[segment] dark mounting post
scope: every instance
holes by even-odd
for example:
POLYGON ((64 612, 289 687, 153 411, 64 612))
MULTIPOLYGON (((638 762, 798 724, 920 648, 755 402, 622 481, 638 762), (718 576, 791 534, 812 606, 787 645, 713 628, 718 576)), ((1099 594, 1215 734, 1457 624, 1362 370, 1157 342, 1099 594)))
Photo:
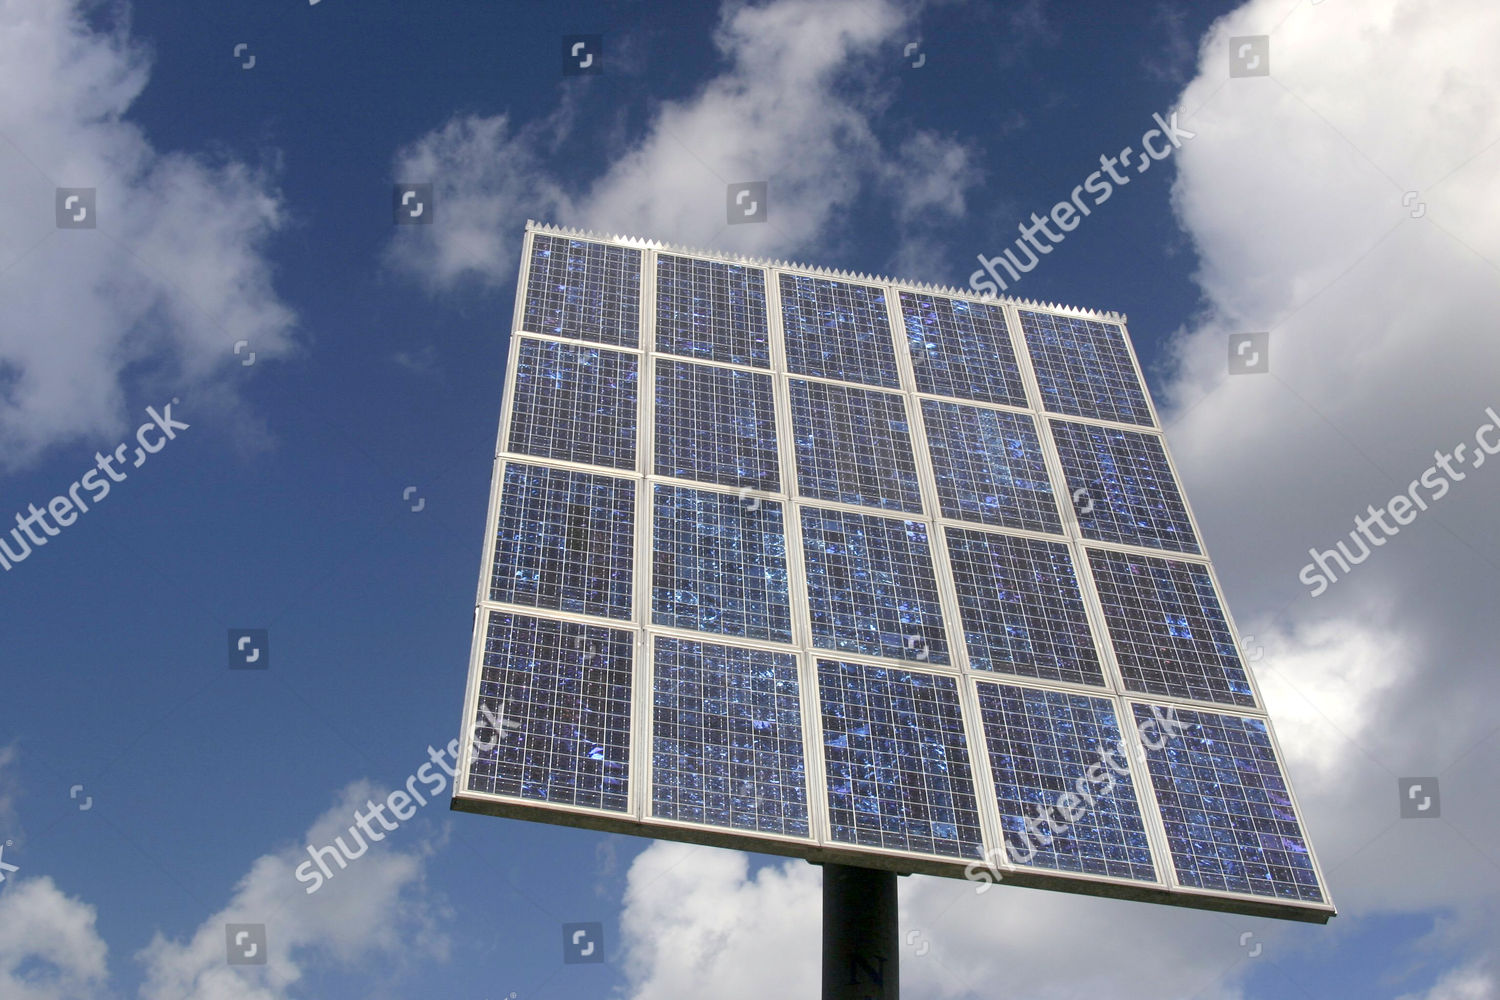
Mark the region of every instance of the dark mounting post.
POLYGON ((822 1000, 899 1000, 899 944, 897 902, 897 876, 896 872, 823 863, 822 1000))

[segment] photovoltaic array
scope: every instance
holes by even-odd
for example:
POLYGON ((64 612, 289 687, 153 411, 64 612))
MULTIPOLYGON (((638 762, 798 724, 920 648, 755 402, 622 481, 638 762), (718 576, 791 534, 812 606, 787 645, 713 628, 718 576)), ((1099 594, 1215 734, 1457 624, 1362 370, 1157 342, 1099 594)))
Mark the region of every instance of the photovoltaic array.
POLYGON ((1334 913, 1262 706, 1151 406, 1122 318, 583 234, 530 224, 523 250, 478 603, 454 808, 846 863, 1313 921, 1334 913))

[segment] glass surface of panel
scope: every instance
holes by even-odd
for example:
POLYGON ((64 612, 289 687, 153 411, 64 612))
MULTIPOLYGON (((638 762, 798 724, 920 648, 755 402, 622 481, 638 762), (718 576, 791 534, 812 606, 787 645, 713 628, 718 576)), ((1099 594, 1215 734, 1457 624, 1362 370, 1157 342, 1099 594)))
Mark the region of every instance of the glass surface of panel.
POLYGON ((634 637, 628 630, 541 618, 520 613, 489 611, 486 623, 469 790, 553 803, 625 812, 627 807, 634 637))
POLYGON ((1061 534, 1063 527, 1034 421, 1027 415, 929 399, 920 401, 942 515, 999 527, 1013 527, 1061 534))
POLYGON ((1176 875, 1181 884, 1197 888, 1323 903, 1324 899, 1310 852, 1273 747, 1267 725, 1262 719, 1178 708, 1167 711, 1135 703, 1133 713, 1141 724, 1153 716, 1175 718, 1180 733, 1161 732, 1159 749, 1146 748, 1147 763, 1166 829, 1176 875))
POLYGON ((804 507, 801 512, 806 572, 813 640, 816 647, 945 665, 949 656, 925 524, 837 510, 804 507))
POLYGON ((634 484, 630 480, 586 472, 510 463, 504 473, 489 591, 489 600, 628 620, 632 613, 632 569, 634 550, 634 484))
POLYGON ((1089 560, 1122 676, 1129 691, 1249 707, 1255 707, 1254 696, 1206 565, 1091 548, 1089 560))
POLYGON ((1153 434, 1054 420, 1050 422, 1081 532, 1088 539, 1197 554, 1201 550, 1160 438, 1153 434))
POLYGON ((652 816, 659 818, 797 837, 810 835, 797 660, 793 654, 657 636, 655 642, 652 816))
POLYGON ((945 526, 944 532, 957 591, 971 667, 1050 680, 1103 686, 1105 682, 1069 549, 1065 544, 945 526))
POLYGON ((655 468, 656 474, 775 492, 780 487, 772 376, 661 358, 656 363, 655 468))
POLYGON ((749 501, 737 496, 658 483, 654 488, 654 516, 652 598, 654 624, 729 635, 791 642, 792 636, 782 504, 768 500, 749 501))
POLYGON ((780 274, 780 287, 787 362, 790 372, 893 388, 900 385, 893 340, 882 288, 809 276, 780 274))
POLYGON ((630 354, 526 337, 520 344, 515 379, 508 450, 517 453, 621 469, 635 469, 639 357, 630 354))
POLYGON ((756 267, 663 254, 657 257, 656 349, 668 353, 763 368, 770 368, 770 350, 764 270, 756 267))
POLYGON ((792 378, 790 386, 799 491, 814 498, 917 513, 923 509, 904 398, 897 394, 792 378))
POLYGON ((641 250, 575 239, 538 234, 534 238, 525 302, 523 328, 532 332, 586 340, 626 347, 639 347, 639 308, 641 281, 641 250))
POLYGON ((901 290, 899 297, 918 391, 935 394, 1024 407, 1029 405, 1002 307, 901 290))
POLYGON ((1131 359, 1122 329, 1118 324, 1023 310, 1019 311, 1022 327, 1041 391, 1044 408, 1051 412, 1154 427, 1146 396, 1131 359))
MULTIPOLYGON (((1015 864, 1126 879, 1157 881, 1149 843, 1132 779, 1129 755, 1111 699, 981 682, 976 688, 1008 857, 1015 864)), ((1133 726, 1127 738, 1136 739, 1133 726)))
POLYGON ((859 845, 953 857, 978 858, 982 849, 977 803, 955 678, 852 663, 818 660, 831 834, 834 840, 859 845))

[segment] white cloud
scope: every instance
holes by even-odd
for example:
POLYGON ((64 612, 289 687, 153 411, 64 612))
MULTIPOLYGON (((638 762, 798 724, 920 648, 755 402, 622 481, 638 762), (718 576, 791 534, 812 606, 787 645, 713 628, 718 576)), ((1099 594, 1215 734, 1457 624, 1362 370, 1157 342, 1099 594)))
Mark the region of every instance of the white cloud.
POLYGON ((1500 996, 1500 990, 1494 978, 1478 966, 1468 966, 1448 972, 1425 994, 1405 994, 1398 1000, 1497 1000, 1500 996))
POLYGON ((107 977, 106 946, 95 930, 96 909, 60 891, 50 877, 28 878, 11 875, 0 893, 0 993, 7 1000, 98 1000, 107 977))
MULTIPOLYGON (((781 0, 756 6, 726 1, 714 39, 727 68, 689 98, 664 102, 653 112, 644 134, 631 141, 605 172, 578 191, 565 190, 547 177, 563 137, 581 141, 572 131, 572 104, 532 126, 516 127, 508 115, 456 118, 397 153, 397 180, 434 182, 439 214, 433 226, 406 227, 393 238, 389 259, 436 291, 470 280, 494 284, 513 279, 521 226, 527 218, 759 255, 810 256, 810 249, 835 246, 853 207, 876 202, 892 215, 903 243, 892 259, 936 279, 941 265, 934 256, 936 232, 964 210, 964 195, 979 177, 969 150, 954 140, 920 128, 889 150, 872 127, 885 111, 894 83, 890 57, 909 31, 910 14, 894 0, 781 0), (727 184, 767 179, 770 201, 767 224, 727 225, 727 184)), ((607 85, 607 75, 589 82, 607 85)))
POLYGON ((368 853, 354 860, 311 896, 293 874, 307 856, 303 845, 325 846, 340 834, 352 845, 348 830, 356 810, 385 794, 365 781, 348 786, 296 846, 259 858, 238 884, 226 907, 206 919, 186 942, 172 941, 158 934, 140 955, 148 968, 142 1000, 284 1000, 302 977, 304 964, 316 962, 352 967, 356 960, 378 955, 386 979, 409 960, 446 958, 447 941, 435 928, 443 910, 428 894, 422 877, 428 846, 420 841, 410 850, 397 850, 389 840, 369 845, 368 853), (262 966, 229 966, 226 962, 225 923, 265 923, 268 961, 262 966))
POLYGON ((232 351, 236 340, 247 340, 258 357, 270 359, 289 350, 293 315, 274 293, 263 246, 286 220, 268 171, 231 160, 156 150, 140 128, 121 119, 148 83, 149 59, 124 26, 94 30, 84 24, 76 0, 0 0, 0 188, 0 352, 0 469, 23 465, 56 444, 112 437, 135 413, 125 412, 145 392, 156 405, 180 389, 194 389, 196 407, 236 408, 235 396, 219 376, 239 369, 232 351), (97 188, 96 230, 58 230, 55 217, 56 187, 97 188))

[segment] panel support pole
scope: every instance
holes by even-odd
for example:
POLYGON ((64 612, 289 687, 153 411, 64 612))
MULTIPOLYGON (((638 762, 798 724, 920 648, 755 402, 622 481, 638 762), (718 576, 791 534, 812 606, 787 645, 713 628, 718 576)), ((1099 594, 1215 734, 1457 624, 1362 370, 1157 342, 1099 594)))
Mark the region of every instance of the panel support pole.
POLYGON ((822 1000, 899 1000, 899 953, 897 899, 897 876, 896 872, 826 863, 822 865, 823 916, 822 921, 822 1000))

